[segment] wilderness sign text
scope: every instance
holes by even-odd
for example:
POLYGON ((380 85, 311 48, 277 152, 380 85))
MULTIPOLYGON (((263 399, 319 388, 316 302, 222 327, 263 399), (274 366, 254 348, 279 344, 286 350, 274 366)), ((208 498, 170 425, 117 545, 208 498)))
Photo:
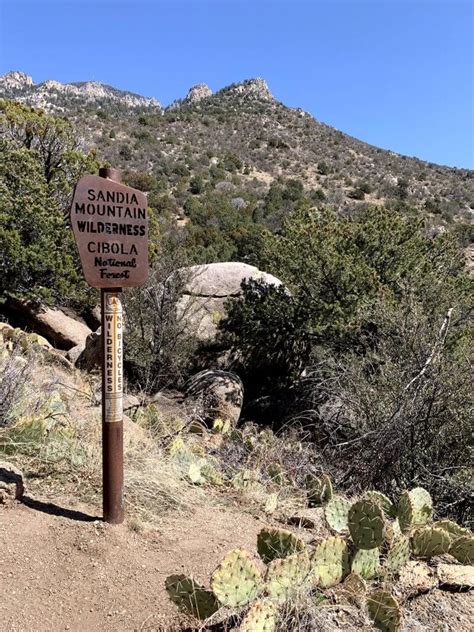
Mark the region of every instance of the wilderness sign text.
POLYGON ((79 252, 86 281, 93 287, 102 288, 131 287, 140 286, 145 282, 148 272, 148 231, 147 202, 145 194, 137 190, 105 178, 90 175, 81 178, 75 189, 71 210, 71 222, 79 252))

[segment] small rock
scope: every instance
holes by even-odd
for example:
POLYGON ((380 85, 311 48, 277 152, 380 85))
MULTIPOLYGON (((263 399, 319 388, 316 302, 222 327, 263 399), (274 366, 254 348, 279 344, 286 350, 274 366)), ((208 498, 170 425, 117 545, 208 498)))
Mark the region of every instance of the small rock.
POLYGON ((141 403, 139 398, 131 394, 126 394, 124 395, 123 400, 123 409, 124 411, 131 410, 129 409, 140 407, 141 403))
POLYGON ((21 500, 24 492, 24 478, 22 472, 17 468, 11 464, 6 462, 0 462, 0 504, 8 505, 17 500, 21 500))
POLYGON ((288 518, 288 522, 299 527, 309 529, 314 529, 318 526, 325 523, 324 516, 324 507, 319 507, 317 508, 309 508, 296 512, 288 518))
POLYGON ((85 342, 84 342, 73 347, 67 351, 66 355, 67 359, 75 365, 78 359, 84 350, 85 348, 85 342))
POLYGON ((437 570, 440 583, 461 588, 470 588, 474 587, 474 565, 443 564, 439 564, 437 570))
POLYGON ((84 344, 84 348, 77 358, 76 365, 79 368, 87 371, 91 371, 100 367, 102 356, 102 344, 101 327, 98 330, 89 334, 86 339, 84 344))
POLYGON ((434 571, 426 563, 419 561, 409 561, 401 570, 399 580, 396 585, 396 591, 399 597, 403 600, 407 600, 417 596, 428 592, 437 587, 438 581, 434 571))

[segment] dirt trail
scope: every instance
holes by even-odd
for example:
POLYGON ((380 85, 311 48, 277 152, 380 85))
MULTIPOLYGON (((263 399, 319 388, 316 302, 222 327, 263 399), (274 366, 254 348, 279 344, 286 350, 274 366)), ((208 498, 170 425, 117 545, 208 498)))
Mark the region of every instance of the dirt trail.
POLYGON ((45 506, 18 506, 0 511, 0 632, 47 632, 65 630, 85 632, 150 630, 170 632, 178 628, 179 616, 165 593, 164 582, 168 575, 182 572, 191 573, 204 583, 224 553, 238 545, 253 548, 262 522, 250 515, 227 508, 199 507, 191 517, 176 516, 158 532, 137 534, 124 525, 114 527, 95 520, 88 507, 79 507, 85 514, 73 514, 69 517, 45 513, 45 506))
MULTIPOLYGON (((24 503, 0 511, 0 632, 59 632, 65 630, 76 632, 177 632, 183 619, 169 599, 164 589, 164 581, 168 575, 180 573, 192 574, 204 584, 219 561, 227 551, 239 546, 254 550, 257 535, 263 521, 243 510, 242 506, 219 505, 215 499, 208 498, 189 516, 173 513, 157 532, 135 533, 126 524, 116 527, 106 525, 96 518, 95 510, 85 505, 75 506, 56 498, 54 506, 26 498, 24 503)), ((473 628, 473 593, 453 593, 435 590, 406 604, 402 632, 470 632, 473 628)), ((327 630, 353 630, 337 622, 327 630)))

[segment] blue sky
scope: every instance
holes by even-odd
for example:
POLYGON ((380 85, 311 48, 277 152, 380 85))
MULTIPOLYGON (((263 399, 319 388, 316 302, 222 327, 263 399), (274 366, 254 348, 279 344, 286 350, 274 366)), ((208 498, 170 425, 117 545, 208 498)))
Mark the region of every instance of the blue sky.
POLYGON ((307 110, 319 120, 377 146, 442 164, 474 168, 474 62, 473 1, 453 0, 158 0, 121 2, 114 0, 66 0, 46 1, 0 0, 0 75, 11 69, 24 70, 38 82, 51 78, 64 82, 94 79, 149 96, 156 96, 164 105, 183 95, 192 84, 205 81, 214 91, 230 83, 257 76, 265 77, 274 95, 285 104, 307 110))

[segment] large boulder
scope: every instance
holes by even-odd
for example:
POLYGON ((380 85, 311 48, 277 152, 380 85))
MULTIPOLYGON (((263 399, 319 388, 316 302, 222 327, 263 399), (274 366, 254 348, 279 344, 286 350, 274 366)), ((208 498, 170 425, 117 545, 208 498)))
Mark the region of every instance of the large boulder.
POLYGON ((67 314, 63 310, 41 306, 36 306, 31 303, 26 303, 18 301, 9 301, 6 308, 13 314, 15 319, 23 326, 43 336, 56 347, 62 349, 67 350, 84 342, 91 330, 85 323, 67 314))
POLYGON ((223 424, 229 424, 231 428, 236 426, 240 417, 244 394, 242 382, 236 374, 220 370, 203 370, 189 379, 185 388, 185 404, 188 412, 196 419, 212 427, 216 420, 220 419, 223 424))
POLYGON ((187 333, 196 337, 201 343, 210 344, 215 342, 217 335, 219 323, 226 314, 225 303, 230 299, 239 297, 242 293, 242 283, 246 280, 255 279, 272 286, 281 286, 282 282, 272 275, 261 271, 254 266, 238 262, 223 262, 189 267, 179 271, 183 286, 182 296, 178 303, 178 319, 182 319, 187 333))

